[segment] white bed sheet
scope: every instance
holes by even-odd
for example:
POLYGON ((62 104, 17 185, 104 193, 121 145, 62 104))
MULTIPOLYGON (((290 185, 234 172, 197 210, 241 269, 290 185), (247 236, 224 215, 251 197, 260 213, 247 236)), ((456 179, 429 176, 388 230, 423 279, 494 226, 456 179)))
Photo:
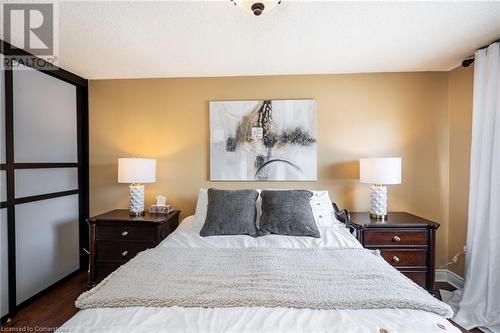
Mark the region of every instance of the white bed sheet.
POLYGON ((283 308, 265 308, 261 307, 243 308, 184 308, 180 307, 162 308, 131 307, 127 308, 106 308, 82 310, 60 328, 59 332, 92 333, 96 332, 117 333, 141 332, 156 333, 192 332, 209 333, 236 333, 264 332, 269 333, 288 332, 299 332, 310 333, 314 332, 363 333, 379 333, 383 329, 390 333, 451 333, 460 332, 444 318, 432 313, 416 310, 394 309, 366 310, 318 310, 283 308))
MULTIPOLYGON (((198 332, 209 333, 236 332, 240 333, 255 332, 277 333, 282 332, 311 332, 378 333, 383 329, 390 333, 425 333, 444 332, 457 333, 461 332, 444 318, 436 314, 423 311, 404 309, 350 310, 321 310, 286 308, 243 307, 225 308, 144 307, 143 307, 130 307, 126 308, 105 308, 87 309, 80 311, 60 328, 57 332, 75 332, 79 333, 96 332, 116 333, 141 332, 198 332)), ((257 238, 246 236, 232 236, 200 237, 199 232, 201 224, 192 216, 185 219, 176 230, 158 246, 169 247, 227 248, 256 247, 293 248, 320 247, 337 248, 361 247, 358 241, 340 224, 319 227, 321 236, 318 240, 308 237, 291 237, 271 235, 257 238)))

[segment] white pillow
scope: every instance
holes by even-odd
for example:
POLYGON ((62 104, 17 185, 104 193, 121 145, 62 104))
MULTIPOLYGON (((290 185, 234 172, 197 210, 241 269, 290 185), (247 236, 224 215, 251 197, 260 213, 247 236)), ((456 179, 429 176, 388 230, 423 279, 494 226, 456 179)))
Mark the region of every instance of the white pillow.
POLYGON ((195 220, 194 224, 203 224, 206 218, 207 213, 208 199, 208 190, 204 188, 200 188, 199 191, 198 196, 195 213, 195 220))
POLYGON ((319 226, 327 226, 332 225, 338 223, 335 218, 333 205, 328 191, 312 191, 313 195, 310 201, 311 208, 315 219, 316 224, 319 226))

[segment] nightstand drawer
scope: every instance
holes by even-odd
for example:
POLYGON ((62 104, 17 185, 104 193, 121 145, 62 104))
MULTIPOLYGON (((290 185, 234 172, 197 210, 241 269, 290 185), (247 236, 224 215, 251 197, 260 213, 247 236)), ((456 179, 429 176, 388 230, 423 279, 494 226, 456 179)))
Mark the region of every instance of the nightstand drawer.
POLYGON ((404 212, 390 212, 386 220, 382 221, 371 218, 369 212, 354 212, 349 215, 351 223, 357 231, 357 238, 364 247, 370 249, 378 249, 385 260, 395 268, 419 285, 425 288, 432 293, 434 292, 435 254, 435 242, 436 234, 439 224, 418 216, 404 212))
POLYGON ((118 241, 122 240, 141 241, 147 241, 154 242, 156 237, 155 233, 156 229, 154 225, 135 226, 131 225, 99 225, 96 229, 96 240, 103 240, 118 241))
POLYGON ((420 286, 424 288, 426 288, 427 283, 427 276, 428 272, 425 271, 421 272, 406 272, 402 271, 404 272, 400 272, 410 279, 420 286))
POLYGON ((140 252, 156 246, 166 237, 178 227, 179 211, 175 210, 167 214, 152 214, 147 212, 142 216, 129 216, 129 210, 123 209, 117 209, 91 218, 87 220, 90 228, 90 237, 89 241, 90 253, 89 286, 93 287, 113 271, 130 260, 140 252))
POLYGON ((382 250, 381 253, 382 256, 387 262, 396 267, 404 266, 419 267, 426 267, 427 263, 427 251, 414 251, 382 250))
POLYGON ((97 242, 96 245, 96 260, 128 260, 134 257, 140 252, 150 248, 154 248, 154 243, 142 243, 120 242, 109 243, 97 242))
POLYGON ((117 269, 127 261, 122 261, 124 262, 115 262, 99 263, 101 262, 96 263, 95 271, 94 273, 97 281, 101 281, 109 275, 109 274, 117 269))
POLYGON ((427 230, 419 231, 393 230, 384 231, 380 231, 368 230, 364 232, 364 246, 409 246, 420 245, 424 246, 428 244, 427 234, 427 230))

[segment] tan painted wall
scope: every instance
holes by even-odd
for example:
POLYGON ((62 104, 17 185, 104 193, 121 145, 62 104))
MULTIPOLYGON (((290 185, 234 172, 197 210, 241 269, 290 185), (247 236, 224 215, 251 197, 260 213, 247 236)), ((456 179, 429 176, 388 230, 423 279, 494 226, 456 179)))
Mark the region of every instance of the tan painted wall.
POLYGON ((439 222, 437 264, 446 263, 448 255, 449 141, 448 114, 449 76, 447 72, 398 73, 251 77, 110 80, 90 81, 90 199, 91 215, 112 209, 127 207, 128 185, 117 183, 117 158, 131 156, 150 157, 158 159, 157 183, 146 186, 147 204, 159 193, 167 195, 170 202, 182 210, 184 217, 194 212, 198 187, 239 188, 248 187, 328 189, 340 205, 355 211, 367 210, 369 206, 369 186, 358 182, 358 158, 374 156, 401 156, 403 160, 403 184, 389 187, 389 208, 394 211, 405 210, 439 222), (209 100, 261 99, 313 98, 317 100, 318 112, 318 181, 295 183, 209 183, 209 139, 208 104, 209 100))
MULTIPOLYGON (((449 191, 450 195, 449 200, 449 243, 448 252, 450 257, 462 250, 466 242, 469 186, 470 152, 472 125, 473 66, 466 68, 458 67, 450 72, 449 81, 449 110, 450 146, 449 150, 450 156, 450 187, 449 191)), ((462 276, 464 272, 464 256, 461 256, 458 263, 449 266, 449 269, 462 276)))

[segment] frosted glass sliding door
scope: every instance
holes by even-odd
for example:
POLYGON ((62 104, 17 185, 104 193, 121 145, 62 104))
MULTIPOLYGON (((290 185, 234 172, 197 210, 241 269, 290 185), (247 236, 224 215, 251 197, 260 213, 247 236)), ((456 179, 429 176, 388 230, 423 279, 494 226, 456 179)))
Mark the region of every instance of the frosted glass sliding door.
MULTIPOLYGON (((5 118, 5 78, 5 72, 3 66, 4 60, 4 56, 0 54, 0 86, 1 90, 0 97, 0 162, 3 166, 6 162, 6 145, 5 118)), ((5 187, 5 182, 1 184, 5 187)))
POLYGON ((79 268, 78 223, 78 195, 68 196, 16 205, 16 254, 17 304, 21 303, 79 268))
POLYGON ((16 275, 16 305, 20 304, 79 268, 78 181, 78 142, 76 104, 77 94, 75 85, 65 82, 34 69, 25 67, 13 72, 13 103, 14 165, 19 165, 24 168, 14 170, 14 187, 15 199, 44 195, 58 195, 42 200, 25 203, 21 200, 15 207, 16 225, 15 229, 16 275), (68 165, 74 164, 74 168, 58 168, 59 164, 68 165), (67 191, 74 191, 72 196, 66 196, 67 191))
POLYGON ((14 121, 14 163, 47 162, 77 162, 77 125, 76 102, 76 86, 57 79, 36 70, 24 67, 20 70, 16 70, 13 75, 14 121))
POLYGON ((85 249, 88 239, 85 220, 88 216, 88 149, 87 80, 56 67, 47 67, 36 69, 18 65, 24 55, 14 54, 11 49, 0 48, 2 64, 4 56, 14 60, 15 67, 0 69, 1 96, 0 129, 0 288, 0 313, 2 320, 13 317, 19 309, 33 301, 48 288, 82 269, 87 270, 88 260, 85 249))
POLYGON ((7 200, 7 191, 6 187, 7 173, 5 170, 0 170, 0 202, 4 202, 4 204, 7 200))
POLYGON ((0 271, 0 313, 2 317, 6 315, 9 311, 8 284, 8 256, 7 247, 8 243, 7 238, 7 209, 3 207, 0 211, 0 271))
POLYGON ((55 168, 33 169, 19 169, 15 170, 15 198, 21 198, 30 196, 41 195, 47 193, 70 191, 78 189, 78 171, 76 167, 74 168, 55 168))
POLYGON ((4 57, 0 53, 0 164, 2 167, 0 171, 0 202, 1 206, 0 211, 0 317, 5 316, 9 311, 8 302, 9 304, 8 287, 8 251, 7 228, 7 209, 3 207, 6 206, 7 196, 6 181, 7 174, 5 170, 6 156, 6 147, 5 140, 6 136, 5 129, 5 77, 3 66, 4 57))

